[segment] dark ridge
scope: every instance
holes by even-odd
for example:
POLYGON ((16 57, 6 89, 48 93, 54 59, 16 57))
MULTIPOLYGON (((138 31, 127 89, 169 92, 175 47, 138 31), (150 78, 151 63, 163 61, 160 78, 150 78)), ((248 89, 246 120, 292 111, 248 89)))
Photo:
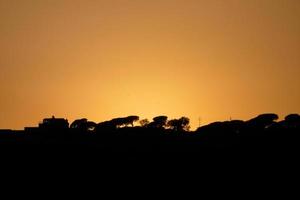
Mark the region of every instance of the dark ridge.
POLYGON ((127 180, 131 180, 133 175, 138 176, 147 174, 151 178, 153 174, 165 176, 167 172, 171 177, 179 175, 194 177, 198 174, 202 180, 205 175, 209 181, 212 177, 219 178, 225 175, 225 180, 231 180, 234 176, 239 177, 241 173, 248 178, 256 180, 267 175, 273 178, 282 176, 294 177, 300 167, 298 161, 299 154, 300 128, 300 116, 296 114, 289 115, 282 121, 278 121, 278 116, 274 114, 263 114, 247 121, 237 120, 212 123, 208 125, 199 127, 196 131, 189 131, 189 118, 169 119, 165 116, 155 117, 151 122, 146 119, 139 120, 139 116, 131 116, 98 123, 92 122, 85 118, 76 120, 69 125, 68 120, 53 117, 46 119, 36 127, 26 127, 23 131, 0 130, 0 151, 1 165, 0 169, 4 172, 10 171, 14 174, 23 175, 25 171, 30 177, 34 174, 38 177, 42 174, 48 174, 52 177, 64 177, 68 172, 72 178, 77 174, 82 174, 89 177, 93 177, 97 174, 102 180, 106 175, 110 181, 112 175, 119 177, 128 174, 127 180), (139 122, 141 126, 133 126, 139 122))
POLYGON ((300 117, 297 113, 286 116, 284 121, 277 121, 279 117, 275 114, 263 114, 247 121, 237 120, 219 122, 215 122, 205 126, 200 127, 195 131, 189 131, 189 119, 186 117, 168 120, 168 116, 160 116, 153 118, 152 122, 146 119, 140 120, 138 116, 131 116, 113 119, 105 122, 96 123, 84 118, 76 120, 69 125, 68 120, 54 117, 44 119, 42 123, 37 127, 27 127, 22 131, 4 130, 0 130, 0 143, 1 147, 18 146, 38 146, 42 147, 57 146, 61 148, 66 147, 82 147, 96 149, 102 152, 146 152, 150 153, 161 152, 196 152, 201 153, 210 150, 230 149, 259 150, 285 150, 298 148, 299 141, 300 117), (141 126, 134 126, 139 121, 141 126))

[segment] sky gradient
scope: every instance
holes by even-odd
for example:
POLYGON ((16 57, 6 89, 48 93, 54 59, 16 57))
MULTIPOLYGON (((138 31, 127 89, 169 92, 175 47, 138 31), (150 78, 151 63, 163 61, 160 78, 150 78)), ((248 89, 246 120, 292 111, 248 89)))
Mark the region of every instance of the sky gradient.
POLYGON ((202 124, 220 120, 237 119, 248 119, 265 112, 274 112, 283 117, 290 113, 300 113, 300 0, 294 0, 105 0, 0 0, 0 128, 21 129, 25 126, 34 126, 45 117, 53 116, 68 118, 71 123, 75 119, 84 117, 97 122, 130 115, 138 115, 142 118, 151 119, 155 116, 163 114, 173 118, 183 116, 191 117, 192 128, 197 128, 199 116, 202 124))

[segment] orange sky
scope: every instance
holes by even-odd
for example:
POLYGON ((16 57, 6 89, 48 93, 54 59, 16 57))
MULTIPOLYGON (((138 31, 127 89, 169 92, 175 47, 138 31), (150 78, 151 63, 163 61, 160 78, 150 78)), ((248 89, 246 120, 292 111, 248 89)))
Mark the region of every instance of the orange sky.
POLYGON ((199 116, 203 124, 218 120, 239 119, 248 119, 264 112, 273 112, 283 116, 289 113, 300 113, 300 0, 112 0, 0 0, 0 128, 9 128, 20 129, 26 126, 35 126, 42 118, 54 116, 67 118, 71 121, 83 117, 98 122, 113 118, 132 114, 151 119, 157 115, 164 114, 173 117, 187 116, 191 118, 193 128, 197 127, 199 116))

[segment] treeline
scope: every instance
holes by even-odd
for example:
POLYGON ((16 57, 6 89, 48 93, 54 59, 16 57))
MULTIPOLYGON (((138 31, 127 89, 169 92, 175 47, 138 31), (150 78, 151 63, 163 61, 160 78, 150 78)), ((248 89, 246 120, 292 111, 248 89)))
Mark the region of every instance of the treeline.
POLYGON ((178 119, 170 119, 169 121, 167 116, 157 116, 150 121, 147 119, 141 119, 137 116, 132 116, 117 118, 104 122, 96 123, 84 118, 76 120, 70 124, 68 120, 54 117, 45 119, 36 127, 27 128, 23 131, 0 131, 0 144, 56 144, 65 145, 74 144, 85 145, 110 151, 200 151, 207 147, 218 148, 226 148, 230 147, 239 148, 298 148, 300 136, 300 115, 296 114, 287 115, 283 121, 278 121, 279 117, 275 114, 263 114, 247 121, 239 120, 233 120, 221 122, 216 122, 200 127, 195 131, 190 131, 190 120, 186 117, 182 117, 178 119))
POLYGON ((182 117, 178 119, 174 119, 168 120, 168 116, 160 116, 154 117, 152 123, 151 121, 150 123, 148 119, 143 119, 139 121, 139 118, 138 116, 128 116, 130 117, 112 119, 111 121, 108 121, 97 124, 95 127, 96 130, 109 129, 115 129, 127 127, 130 125, 132 126, 130 127, 134 127, 134 122, 140 121, 139 122, 141 127, 146 128, 160 128, 169 129, 177 131, 189 131, 190 127, 189 125, 190 121, 188 117, 182 117))
POLYGON ((67 119, 51 117, 53 118, 45 118, 42 123, 40 123, 38 127, 25 127, 25 131, 29 132, 34 131, 38 129, 47 131, 48 130, 63 130, 68 129, 80 131, 85 132, 92 132, 96 133, 100 131, 106 131, 119 129, 123 128, 134 127, 165 129, 177 131, 183 131, 188 132, 190 129, 189 122, 190 124, 190 119, 186 117, 182 117, 178 119, 174 119, 168 120, 168 116, 158 116, 153 118, 153 121, 150 122, 148 119, 142 119, 138 116, 132 115, 134 116, 123 117, 119 118, 115 118, 111 120, 98 123, 89 120, 85 118, 75 120, 70 125, 67 119))

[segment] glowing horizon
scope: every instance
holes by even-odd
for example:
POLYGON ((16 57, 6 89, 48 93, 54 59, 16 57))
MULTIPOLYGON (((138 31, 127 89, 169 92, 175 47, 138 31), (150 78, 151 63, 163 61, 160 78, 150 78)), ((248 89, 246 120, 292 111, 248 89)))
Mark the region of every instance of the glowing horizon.
POLYGON ((137 115, 150 120, 157 115, 167 115, 170 119, 185 116, 191 119, 192 130, 197 128, 199 116, 202 124, 231 119, 250 119, 262 113, 277 113, 281 118, 291 113, 300 113, 300 2, 296 0, 230 0, 226 1, 212 0, 101 0, 95 1, 73 0, 26 0, 0 0, 0 128, 21 129, 26 126, 35 126, 43 118, 52 116, 68 118, 70 122, 79 118, 85 118, 99 122, 122 116, 137 115))

